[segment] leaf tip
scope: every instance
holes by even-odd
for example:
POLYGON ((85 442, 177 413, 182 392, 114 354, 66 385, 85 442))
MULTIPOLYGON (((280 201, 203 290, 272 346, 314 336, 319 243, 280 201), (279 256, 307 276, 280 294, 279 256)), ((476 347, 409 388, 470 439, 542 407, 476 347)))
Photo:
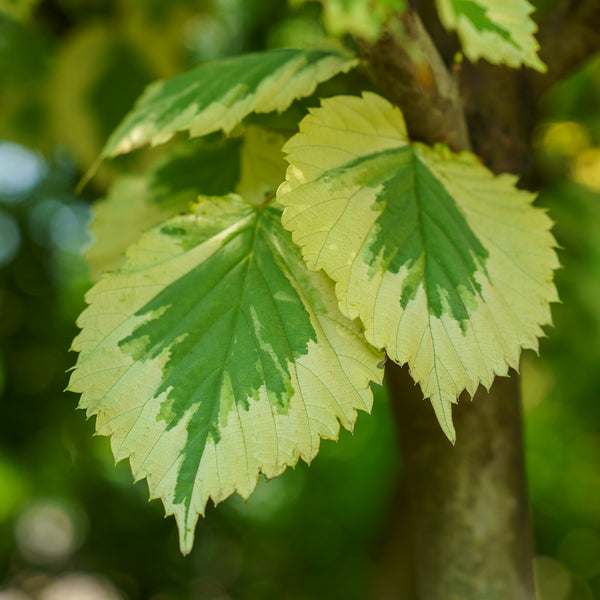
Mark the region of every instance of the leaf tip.
POLYGON ((182 555, 187 556, 191 553, 194 544, 196 524, 200 515, 197 512, 193 518, 190 514, 184 517, 183 522, 180 522, 177 513, 175 516, 179 532, 179 548, 182 555))
POLYGON ((452 402, 440 398, 436 399, 432 398, 431 401, 435 414, 442 430, 452 445, 454 445, 456 441, 456 433, 452 417, 452 402))

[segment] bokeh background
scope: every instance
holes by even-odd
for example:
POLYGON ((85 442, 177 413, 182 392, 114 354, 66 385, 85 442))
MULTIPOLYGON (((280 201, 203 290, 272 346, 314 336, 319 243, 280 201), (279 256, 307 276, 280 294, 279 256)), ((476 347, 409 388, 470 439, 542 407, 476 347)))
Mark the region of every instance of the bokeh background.
MULTIPOLYGON (((73 191, 109 134, 148 82, 175 74, 201 60, 271 47, 313 44, 324 36, 318 4, 259 0, 0 0, 0 600, 257 600, 382 599, 395 597, 390 572, 400 569, 391 536, 403 535, 393 527, 403 472, 386 392, 378 388, 373 415, 360 415, 354 435, 343 432, 339 443, 325 442, 312 466, 301 465, 269 483, 262 481, 247 504, 235 496, 200 520, 194 552, 185 559, 179 554, 174 520, 164 519, 160 501, 148 502, 145 482, 133 485, 127 464, 114 465, 107 439, 93 437, 93 426, 76 407, 77 396, 63 391, 76 356, 68 351, 92 276, 83 254, 93 241, 87 230, 93 202, 102 197, 119 173, 141 170, 147 158, 144 152, 105 165, 80 196, 73 191)), ((548 208, 554 220, 563 268, 556 276, 562 302, 553 309, 555 324, 541 344, 541 358, 526 352, 522 363, 527 470, 534 525, 540 600, 600 600, 600 57, 592 57, 582 70, 553 89, 542 102, 534 145, 540 194, 538 204, 548 208)))

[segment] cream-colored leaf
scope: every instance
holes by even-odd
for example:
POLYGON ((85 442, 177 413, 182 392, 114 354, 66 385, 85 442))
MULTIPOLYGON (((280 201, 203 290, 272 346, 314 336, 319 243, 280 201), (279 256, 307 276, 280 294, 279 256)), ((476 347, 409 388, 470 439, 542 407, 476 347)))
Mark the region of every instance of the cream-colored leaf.
POLYGON ((208 62, 168 80, 156 82, 147 88, 134 107, 111 136, 102 153, 102 157, 110 157, 129 152, 146 144, 158 145, 167 141, 178 131, 189 131, 193 138, 221 130, 228 134, 250 113, 282 112, 290 106, 294 100, 312 94, 318 84, 357 65, 357 60, 352 56, 336 50, 319 50, 278 49, 208 62))
POLYGON ((362 98, 346 96, 327 99, 300 123, 300 132, 284 146, 289 163, 286 182, 278 190, 278 199, 285 207, 282 224, 291 231, 310 269, 323 269, 335 282, 340 309, 347 317, 362 319, 367 340, 401 364, 408 363, 413 378, 431 401, 444 431, 452 441, 455 437, 450 408, 464 388, 472 395, 480 384, 488 387, 496 375, 505 375, 510 367, 517 368, 521 348, 537 348, 542 326, 551 322, 549 303, 557 299, 552 273, 558 266, 550 220, 542 210, 532 207, 533 194, 516 188, 516 178, 510 175, 493 176, 471 153, 456 155, 440 145, 433 148, 409 141, 401 112, 379 96, 366 92, 362 98))
POLYGON ((535 10, 528 0, 436 0, 440 19, 447 29, 456 31, 465 54, 470 61, 475 62, 481 58, 495 64, 504 64, 516 68, 525 65, 543 73, 548 69, 538 56, 539 45, 534 35, 538 27, 529 15, 535 10))
POLYGON ((195 526, 209 499, 217 504, 236 492, 246 499, 253 491, 261 473, 271 479, 301 459, 309 463, 318 452, 321 439, 337 439, 340 425, 352 430, 359 410, 371 411, 370 381, 382 382, 381 355, 365 342, 360 326, 339 313, 332 283, 323 273, 308 272, 289 233, 282 228, 280 208, 250 204, 237 195, 221 198, 202 198, 190 214, 174 217, 144 234, 128 253, 126 261, 117 272, 105 276, 87 295, 89 306, 78 319, 81 330, 72 347, 81 353, 70 381, 70 390, 82 393, 80 407, 96 417, 96 432, 110 436, 115 460, 129 459, 135 479, 147 478, 151 497, 161 497, 167 514, 173 514, 179 526, 181 552, 191 551, 195 526))

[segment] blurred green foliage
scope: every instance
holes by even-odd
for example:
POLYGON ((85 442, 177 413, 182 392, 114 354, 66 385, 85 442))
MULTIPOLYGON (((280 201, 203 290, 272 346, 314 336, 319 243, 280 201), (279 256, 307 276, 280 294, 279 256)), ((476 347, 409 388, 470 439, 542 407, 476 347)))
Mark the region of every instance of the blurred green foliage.
MULTIPOLYGON (((75 409, 77 397, 62 392, 75 357, 67 353, 91 275, 81 254, 91 241, 85 229, 91 217, 89 205, 103 195, 119 172, 138 172, 163 150, 146 151, 106 164, 81 197, 73 193, 77 182, 99 152, 104 140, 149 80, 177 73, 200 60, 268 47, 315 43, 324 36, 317 2, 292 9, 282 0, 47 0, 23 3, 19 13, 5 13, 8 0, 0 2, 0 163, 0 519, 0 596, 5 599, 71 597, 150 599, 355 599, 384 597, 390 532, 394 526, 401 472, 391 413, 384 391, 378 391, 373 416, 360 415, 354 436, 344 431, 338 445, 327 441, 311 468, 303 464, 268 483, 263 481, 247 503, 233 497, 199 523, 195 550, 187 559, 178 554, 175 522, 163 519, 159 502, 148 503, 145 482, 132 486, 127 464, 114 467, 106 438, 92 438, 93 426, 75 409)), ((551 209, 564 268, 556 277, 563 304, 554 307, 555 326, 541 346, 541 357, 524 356, 523 377, 528 473, 537 548, 541 600, 600 599, 600 171, 600 61, 594 62, 550 93, 542 107, 535 147, 542 192, 538 203, 551 209)))
POLYGON ((600 598, 600 372, 600 226, 600 78, 600 60, 596 59, 575 75, 552 90, 543 103, 536 142, 541 191, 538 203, 548 208, 556 223, 554 233, 560 246, 559 255, 563 268, 555 275, 562 303, 553 307, 554 327, 541 344, 540 359, 528 356, 523 366, 527 461, 537 552, 555 558, 572 576, 573 592, 564 598, 600 598), (582 579, 590 587, 580 593, 582 579), (587 170, 581 170, 581 160, 587 161, 587 170))

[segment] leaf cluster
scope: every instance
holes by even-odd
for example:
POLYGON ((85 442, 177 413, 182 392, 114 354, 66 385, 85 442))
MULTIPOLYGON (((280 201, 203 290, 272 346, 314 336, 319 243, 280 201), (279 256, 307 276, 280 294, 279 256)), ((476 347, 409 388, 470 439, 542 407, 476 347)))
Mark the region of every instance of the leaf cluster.
MULTIPOLYGON (((319 84, 358 66, 358 59, 344 49, 316 48, 276 50, 211 61, 173 78, 150 85, 109 139, 98 161, 150 145, 162 144, 182 130, 204 139, 173 150, 141 175, 128 175, 117 181, 99 207, 94 228, 99 242, 90 255, 98 272, 109 269, 89 293, 73 346, 80 354, 69 388, 82 394, 80 407, 96 417, 97 433, 109 435, 116 460, 129 459, 135 479, 147 479, 150 491, 178 521, 181 551, 190 552, 196 522, 210 498, 216 504, 235 492, 247 499, 262 474, 273 478, 300 459, 310 462, 319 450, 320 439, 337 439, 340 424, 352 431, 358 410, 371 411, 371 383, 382 383, 384 357, 409 366, 413 378, 433 406, 445 434, 454 442, 451 407, 463 389, 471 394, 517 366, 522 348, 537 348, 542 326, 550 323, 549 303, 557 300, 552 274, 558 266, 548 216, 532 205, 535 195, 518 189, 513 175, 494 176, 473 154, 419 144, 409 138, 401 111, 380 95, 369 92, 328 98, 302 118, 296 135, 248 122, 251 113, 284 113, 297 99, 311 96, 319 84)), ((438 2, 442 22, 459 33, 466 56, 544 69, 537 56, 529 3, 517 0, 498 11, 483 0, 438 2), (527 22, 525 30, 509 23, 527 22)), ((394 6, 379 2, 379 26, 383 27, 394 6)))

